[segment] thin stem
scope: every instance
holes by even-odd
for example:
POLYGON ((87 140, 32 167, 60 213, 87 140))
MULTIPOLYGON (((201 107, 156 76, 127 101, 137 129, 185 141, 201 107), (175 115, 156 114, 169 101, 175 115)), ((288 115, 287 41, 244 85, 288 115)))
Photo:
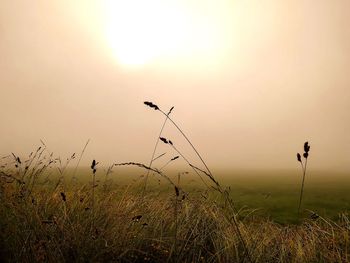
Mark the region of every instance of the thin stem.
POLYGON ((75 167, 72 177, 73 183, 75 183, 76 179, 76 177, 75 177, 77 169, 80 163, 86 149, 90 141, 90 139, 88 139, 81 153, 78 161, 75 167))
POLYGON ((202 177, 194 167, 184 155, 173 145, 171 145, 174 150, 184 159, 193 170, 199 177, 202 181, 204 185, 208 188, 210 187, 208 185, 202 177))
POLYGON ((177 238, 178 224, 178 220, 177 216, 178 212, 177 204, 178 198, 176 194, 175 197, 175 204, 174 208, 175 218, 175 223, 174 240, 174 248, 175 258, 177 258, 177 238))
POLYGON ((167 117, 178 130, 183 136, 187 141, 195 152, 205 167, 210 175, 212 176, 212 174, 210 170, 201 156, 197 150, 188 138, 176 123, 164 112, 160 109, 159 110, 160 112, 167 117))
POLYGON ((302 200, 304 188, 305 177, 306 173, 307 161, 308 159, 306 157, 306 159, 304 167, 302 163, 301 163, 303 171, 303 176, 301 189, 299 202, 298 209, 298 218, 300 215, 300 211, 302 200))
POLYGON ((94 230, 95 224, 94 208, 95 204, 95 172, 93 172, 93 178, 92 193, 92 218, 93 216, 92 221, 92 230, 94 230))
POLYGON ((167 152, 163 153, 153 159, 153 161, 154 161, 160 158, 166 154, 166 153, 167 152))
MULTIPOLYGON (((156 159, 154 158, 159 142, 159 137, 161 137, 163 131, 167 121, 169 119, 169 115, 171 112, 170 110, 168 114, 166 114, 162 111, 166 117, 164 121, 158 136, 156 140, 156 141, 152 155, 149 165, 150 169, 152 167, 153 161, 156 159)), ((142 193, 142 198, 144 195, 146 190, 149 174, 151 170, 148 169, 147 172, 145 179, 145 181, 142 193)))
MULTIPOLYGON (((192 148, 199 158, 205 167, 208 172, 210 179, 214 181, 217 186, 219 192, 224 193, 222 190, 221 187, 214 178, 210 170, 198 151, 197 150, 192 143, 177 124, 168 116, 170 114, 167 114, 163 111, 161 109, 157 108, 167 119, 169 119, 186 140, 192 148)), ((240 239, 244 248, 249 261, 254 262, 252 260, 249 252, 238 225, 238 221, 235 216, 235 210, 232 202, 230 202, 230 198, 226 195, 224 194, 224 196, 229 202, 234 212, 233 221, 233 223, 238 233, 240 239)), ((175 150, 179 153, 192 168, 202 180, 205 185, 207 186, 207 185, 203 179, 199 174, 198 172, 180 152, 173 146, 175 150)))
POLYGON ((170 161, 166 161, 168 162, 164 164, 164 165, 158 170, 161 171, 173 160, 168 160, 170 161))
POLYGON ((151 171, 157 174, 158 174, 167 180, 171 185, 176 186, 176 184, 167 176, 159 170, 149 167, 141 163, 132 162, 129 162, 125 163, 117 163, 113 165, 116 166, 135 166, 143 168, 151 171))

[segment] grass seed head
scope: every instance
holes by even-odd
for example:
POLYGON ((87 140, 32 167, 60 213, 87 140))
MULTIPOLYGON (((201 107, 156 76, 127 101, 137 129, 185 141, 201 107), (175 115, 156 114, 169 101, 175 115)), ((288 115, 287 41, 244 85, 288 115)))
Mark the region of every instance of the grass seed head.
POLYGON ((174 105, 173 107, 171 107, 167 115, 170 115, 173 109, 174 109, 174 105))
POLYGON ((144 104, 149 107, 153 108, 155 110, 159 110, 159 107, 151 102, 147 101, 145 101, 144 104))
POLYGON ((179 156, 176 156, 172 158, 171 161, 173 161, 179 158, 179 156))
POLYGON ((167 139, 163 137, 160 137, 159 139, 166 144, 168 144, 169 143, 167 139))
POLYGON ((297 160, 300 162, 302 162, 300 153, 297 153, 297 160))

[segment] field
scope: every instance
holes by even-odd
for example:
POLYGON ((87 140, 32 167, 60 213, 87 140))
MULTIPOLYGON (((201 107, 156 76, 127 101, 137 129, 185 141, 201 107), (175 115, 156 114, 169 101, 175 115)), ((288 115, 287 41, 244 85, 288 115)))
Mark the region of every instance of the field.
POLYGON ((220 183, 220 188, 209 178, 203 179, 209 186, 204 186, 196 173, 161 172, 144 167, 140 164, 125 164, 108 168, 96 163, 92 167, 74 169, 75 165, 68 165, 76 156, 64 162, 45 155, 44 150, 38 149, 37 154, 21 161, 14 155, 4 159, 1 168, 0 224, 1 228, 1 257, 3 262, 186 262, 348 262, 350 258, 350 247, 349 240, 350 224, 348 214, 350 199, 348 194, 349 178, 345 175, 324 174, 311 171, 305 183, 305 192, 301 216, 296 215, 301 181, 300 170, 264 173, 239 171, 219 173, 215 180, 220 183), (146 190, 144 178, 148 178, 146 190))
MULTIPOLYGON (((247 206, 252 209, 259 209, 256 213, 262 215, 268 215, 270 219, 281 224, 290 223, 297 223, 297 212, 298 200, 300 192, 301 176, 297 169, 293 171, 268 172, 264 173, 255 172, 254 174, 241 172, 241 175, 233 176, 229 179, 223 179, 222 182, 231 186, 233 200, 236 200, 237 206, 247 206)), ((334 220, 338 219, 340 213, 349 211, 350 207, 350 197, 349 193, 350 181, 350 175, 328 172, 311 171, 306 181, 303 205, 304 211, 304 217, 310 216, 312 211, 327 218, 334 220)))

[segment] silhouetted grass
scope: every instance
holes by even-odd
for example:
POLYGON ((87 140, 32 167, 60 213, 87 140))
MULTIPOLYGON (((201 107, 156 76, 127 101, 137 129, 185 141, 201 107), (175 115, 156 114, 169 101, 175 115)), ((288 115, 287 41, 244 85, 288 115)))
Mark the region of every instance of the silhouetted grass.
MULTIPOLYGON (((95 212, 91 214, 91 184, 78 181, 76 185, 68 184, 64 197, 60 191, 51 192, 57 178, 43 184, 40 177, 32 193, 26 198, 20 195, 21 189, 14 179, 7 183, 8 177, 1 176, 0 217, 1 232, 0 237, 2 262, 119 262, 245 262, 245 253, 235 229, 229 221, 223 211, 224 203, 212 191, 186 192, 186 198, 182 198, 181 191, 174 188, 180 186, 178 182, 167 190, 168 181, 164 179, 160 188, 152 188, 152 176, 148 190, 140 207, 137 185, 112 186, 106 191, 102 185, 95 186, 95 212), (95 228, 90 227, 94 221, 95 228)), ((298 225, 280 225, 266 218, 252 214, 243 216, 243 211, 240 211, 240 221, 245 224, 242 233, 252 257, 257 262, 347 262, 349 258, 349 235, 350 227, 349 218, 345 213, 335 222, 322 217, 305 219, 298 225)), ((100 175, 96 170, 96 181, 104 176, 100 167, 100 175)), ((45 178, 50 169, 39 176, 45 178)))
MULTIPOLYGON (((226 215, 228 220, 235 228, 238 236, 243 246, 245 255, 244 258, 246 257, 249 262, 253 262, 253 258, 252 260, 249 249, 246 245, 246 242, 241 232, 240 225, 241 225, 236 216, 236 209, 233 201, 226 190, 222 188, 218 181, 214 177, 207 165, 198 151, 183 131, 169 116, 169 114, 167 114, 163 111, 156 105, 151 102, 146 101, 144 104, 160 112, 166 116, 186 140, 201 161, 207 171, 204 171, 197 168, 190 163, 179 150, 175 148, 173 142, 163 137, 158 137, 163 143, 171 145, 176 151, 189 165, 202 180, 205 185, 208 186, 204 181, 198 172, 198 171, 202 172, 216 185, 211 187, 219 192, 225 200, 225 204, 229 207, 231 211, 226 215)), ((170 113, 173 109, 171 107, 170 113)))
MULTIPOLYGON (((146 105, 166 116, 148 166, 140 162, 114 163, 106 169, 93 159, 89 170, 76 170, 79 164, 88 142, 73 169, 68 169, 76 159, 75 153, 63 161, 48 151, 45 144, 25 158, 13 154, 0 158, 0 262, 349 262, 350 252, 349 236, 350 232, 350 221, 346 211, 339 214, 338 220, 330 220, 317 210, 312 208, 312 200, 322 202, 322 195, 317 199, 307 198, 302 205, 311 216, 302 219, 295 224, 280 224, 258 211, 246 208, 244 204, 249 204, 249 198, 256 201, 257 207, 264 202, 281 213, 295 214, 295 209, 285 208, 286 204, 297 206, 298 189, 274 184, 276 188, 252 186, 248 184, 249 188, 239 188, 239 180, 229 183, 232 187, 225 188, 212 173, 197 150, 179 127, 169 116, 173 108, 166 114, 156 105, 151 102, 145 102, 146 105), (167 119, 175 126, 190 145, 202 163, 201 167, 196 166, 177 148, 172 140, 161 136, 167 119), (192 182, 192 174, 185 172, 176 172, 175 178, 166 168, 171 162, 183 160, 201 180, 202 184, 192 182), (176 154, 159 169, 153 166, 153 161, 164 157, 164 152, 156 157, 159 140, 163 142, 176 154), (120 169, 135 168, 139 170, 128 170, 127 176, 132 178, 121 177, 120 169), (114 168, 118 176, 112 177, 114 168), (275 197, 280 190, 280 199, 275 197), (65 180, 70 176, 76 180, 65 180), (288 198, 282 196, 288 191, 288 198)), ((297 160, 302 164, 303 178, 299 201, 298 215, 301 207, 307 163, 310 146, 305 142, 303 158, 297 153, 297 160)), ((331 205, 324 202, 324 209, 332 209, 331 205)), ((308 190, 312 187, 308 182, 308 190)))
POLYGON ((301 207, 304 190, 305 178, 307 166, 307 164, 310 148, 308 142, 305 142, 304 145, 304 151, 303 156, 305 161, 302 160, 300 153, 297 153, 297 159, 300 163, 302 168, 302 181, 300 195, 298 207, 298 217, 300 214, 300 209, 301 207))

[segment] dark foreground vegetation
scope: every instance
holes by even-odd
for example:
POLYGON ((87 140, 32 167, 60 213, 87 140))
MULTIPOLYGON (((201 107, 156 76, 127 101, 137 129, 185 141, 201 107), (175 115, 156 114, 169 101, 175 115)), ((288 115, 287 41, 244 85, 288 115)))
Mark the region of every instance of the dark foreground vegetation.
MULTIPOLYGON (((3 173, 1 179, 0 221, 1 231, 0 242, 2 262, 186 262, 264 262, 348 262, 350 257, 350 246, 349 242, 350 226, 349 218, 343 213, 337 221, 331 221, 315 215, 311 218, 301 220, 300 224, 282 225, 242 210, 237 217, 238 225, 250 257, 246 253, 236 228, 231 221, 232 211, 223 198, 211 195, 209 191, 196 191, 177 194, 173 188, 159 188, 155 187, 156 177, 150 176, 149 190, 142 196, 143 178, 126 185, 114 185, 111 180, 104 181, 102 172, 96 181, 94 193, 92 183, 72 183, 69 177, 51 176, 55 179, 46 179, 47 175, 43 172, 35 185, 31 184, 29 178, 24 184, 9 177, 3 173), (56 185, 61 178, 63 183, 56 185)), ((41 171, 39 165, 36 170, 41 171)))
MULTIPOLYGON (((304 143, 304 154, 296 156, 302 167, 302 180, 300 193, 296 193, 295 209, 296 221, 292 224, 281 224, 251 210, 237 206, 234 189, 223 186, 211 172, 199 153, 183 132, 169 116, 173 108, 167 113, 160 110, 158 106, 150 102, 144 102, 147 106, 162 113, 165 117, 149 165, 132 162, 114 164, 105 170, 95 159, 91 163, 91 167, 85 171, 78 168, 87 144, 79 155, 75 154, 63 161, 46 150, 45 143, 24 160, 13 154, 0 159, 0 262, 350 262, 350 219, 346 213, 340 213, 337 219, 329 219, 313 211, 308 211, 309 215, 305 217, 303 201, 305 181, 310 147, 308 143, 304 143), (162 137, 162 132, 167 120, 174 125, 192 148, 201 163, 201 167, 194 166, 169 138, 162 137), (159 168, 154 168, 153 162, 164 155, 155 156, 159 141, 172 149, 176 155, 159 168), (182 159, 187 165, 191 172, 179 172, 172 176, 164 172, 165 166, 178 159, 182 159), (111 179, 114 169, 126 169, 125 167, 139 170, 129 170, 128 175, 141 174, 125 180, 120 184, 111 179), (191 187, 188 179, 195 176, 202 187, 191 187)), ((267 193, 264 199, 270 198, 267 193)))

